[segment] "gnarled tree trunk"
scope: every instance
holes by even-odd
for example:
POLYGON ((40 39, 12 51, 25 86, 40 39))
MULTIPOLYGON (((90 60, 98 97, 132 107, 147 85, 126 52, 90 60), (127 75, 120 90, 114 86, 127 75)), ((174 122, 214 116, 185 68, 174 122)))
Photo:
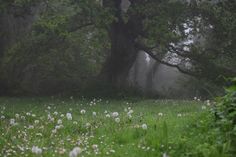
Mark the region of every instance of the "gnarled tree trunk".
MULTIPOLYGON (((121 87, 126 85, 128 73, 134 62, 136 58, 138 51, 138 50, 135 46, 135 41, 138 35, 137 31, 137 27, 138 29, 140 25, 140 20, 136 19, 139 17, 135 16, 134 17, 130 16, 128 21, 126 23, 124 20, 121 14, 125 14, 121 4, 123 0, 113 0, 113 2, 110 0, 107 1, 104 1, 104 6, 113 5, 112 7, 114 8, 115 12, 115 16, 116 16, 118 20, 112 23, 110 29, 108 30, 109 32, 111 44, 111 51, 102 71, 103 74, 105 74, 108 81, 117 87, 121 87)), ((127 6, 125 6, 126 11, 127 11, 127 6)))

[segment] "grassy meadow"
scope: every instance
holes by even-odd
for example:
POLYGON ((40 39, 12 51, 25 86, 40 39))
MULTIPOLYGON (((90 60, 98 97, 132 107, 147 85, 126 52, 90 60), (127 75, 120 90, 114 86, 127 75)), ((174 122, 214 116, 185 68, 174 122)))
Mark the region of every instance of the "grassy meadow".
POLYGON ((220 133, 214 126, 214 115, 211 113, 212 103, 199 101, 152 100, 132 99, 123 100, 83 99, 75 99, 72 97, 67 99, 47 98, 0 98, 0 156, 26 156, 31 157, 35 156, 58 157, 75 157, 77 156, 90 157, 96 156, 101 157, 181 157, 223 157, 228 156, 226 152, 230 147, 220 133))

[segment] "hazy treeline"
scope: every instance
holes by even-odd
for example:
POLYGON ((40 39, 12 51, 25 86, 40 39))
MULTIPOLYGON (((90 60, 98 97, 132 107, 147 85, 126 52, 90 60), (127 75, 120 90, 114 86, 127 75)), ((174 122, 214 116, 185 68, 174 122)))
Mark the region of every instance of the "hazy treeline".
POLYGON ((188 1, 124 0, 50 0, 46 1, 34 0, 2 0, 0 6, 0 94, 21 94, 48 95, 62 93, 83 93, 87 90, 95 90, 99 92, 109 86, 106 90, 124 89, 128 85, 127 80, 130 70, 134 63, 139 51, 144 51, 153 59, 158 62, 171 67, 206 84, 210 83, 221 87, 226 84, 224 78, 233 77, 236 73, 236 55, 235 51, 236 17, 234 9, 236 6, 235 1, 230 0, 204 1, 200 2, 195 0, 188 1), (179 59, 173 62, 173 57, 179 59))

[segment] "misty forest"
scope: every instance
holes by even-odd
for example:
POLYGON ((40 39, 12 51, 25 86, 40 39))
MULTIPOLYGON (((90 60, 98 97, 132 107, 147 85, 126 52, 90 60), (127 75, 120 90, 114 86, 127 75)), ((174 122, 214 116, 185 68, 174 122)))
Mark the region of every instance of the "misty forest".
POLYGON ((236 0, 0 0, 0 157, 7 157, 110 157, 236 157, 236 4, 236 0))

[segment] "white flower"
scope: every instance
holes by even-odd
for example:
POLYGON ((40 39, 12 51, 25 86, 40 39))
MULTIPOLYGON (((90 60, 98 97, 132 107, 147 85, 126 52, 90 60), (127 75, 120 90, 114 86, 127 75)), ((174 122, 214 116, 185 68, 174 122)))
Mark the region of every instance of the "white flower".
POLYGON ((131 119, 132 117, 132 115, 128 115, 128 118, 131 119))
POLYGON ((26 115, 29 116, 32 114, 28 112, 27 111, 26 115))
POLYGON ((35 120, 34 122, 35 124, 39 124, 39 120, 35 120))
POLYGON ((163 113, 158 113, 158 116, 163 116, 163 113))
POLYGON ((106 114, 106 117, 109 118, 110 118, 110 114, 106 114))
POLYGON ((32 150, 32 153, 39 155, 37 154, 42 154, 42 149, 36 146, 33 146, 31 150, 32 150))
POLYGON ((120 122, 120 118, 116 117, 118 118, 115 118, 115 122, 119 123, 120 122))
POLYGON ((53 129, 52 132, 54 135, 57 131, 57 129, 53 129))
POLYGON ((168 157, 167 153, 164 153, 162 157, 168 157))
POLYGON ((59 130, 57 129, 63 128, 63 125, 57 125, 56 124, 55 129, 59 130))
POLYGON ((20 117, 20 115, 19 114, 15 114, 15 116, 18 120, 20 117))
POLYGON ((96 112, 91 113, 94 115, 92 116, 96 116, 96 112))
POLYGON ((81 155, 82 149, 79 147, 75 147, 75 149, 74 147, 72 151, 70 151, 69 156, 70 157, 77 157, 80 153, 81 155))
POLYGON ((5 116, 3 115, 2 114, 1 119, 5 119, 5 116))
POLYGON ((111 153, 115 153, 115 150, 111 149, 110 151, 111 153))
POLYGON ((109 112, 106 110, 103 112, 106 114, 109 112))
POLYGON ((60 119, 58 119, 57 124, 62 124, 62 120, 60 119))
POLYGON ((28 128, 29 129, 34 129, 34 126, 33 125, 29 125, 28 128))
POLYGON ((113 112, 112 115, 113 119, 114 118, 119 116, 119 113, 117 112, 113 112))
POLYGON ((66 116, 68 120, 72 120, 72 114, 71 113, 67 113, 66 116))
POLYGON ((205 101, 207 102, 207 106, 210 106, 211 105, 210 100, 205 101))
POLYGON ((146 124, 142 124, 142 126, 141 126, 143 130, 147 130, 147 125, 146 124))
POLYGON ((203 109, 201 110, 205 110, 206 108, 207 107, 203 105, 201 108, 203 109))
POLYGON ((15 119, 10 119, 10 125, 15 125, 16 123, 15 124, 15 119))
POLYGON ((50 121, 53 122, 54 122, 55 119, 54 118, 50 118, 50 121))
POLYGON ((177 117, 182 117, 182 114, 180 112, 178 115, 177 113, 177 117))
POLYGON ((48 113, 47 117, 49 120, 53 117, 49 114, 48 113))
POLYGON ((197 97, 194 97, 194 100, 197 100, 197 97))
POLYGON ((98 145, 97 144, 93 144, 92 147, 95 151, 96 150, 98 149, 98 145))
POLYGON ((52 114, 57 115, 58 115, 58 112, 56 111, 52 114))
POLYGON ((79 123, 77 121, 73 121, 73 124, 76 125, 79 123))
POLYGON ((133 110, 129 110, 128 114, 132 114, 133 112, 133 110))
POLYGON ((85 125, 87 128, 91 126, 91 124, 90 123, 86 123, 86 125, 85 125))
POLYGON ((79 112, 82 114, 85 114, 86 112, 87 111, 83 109, 79 112))

